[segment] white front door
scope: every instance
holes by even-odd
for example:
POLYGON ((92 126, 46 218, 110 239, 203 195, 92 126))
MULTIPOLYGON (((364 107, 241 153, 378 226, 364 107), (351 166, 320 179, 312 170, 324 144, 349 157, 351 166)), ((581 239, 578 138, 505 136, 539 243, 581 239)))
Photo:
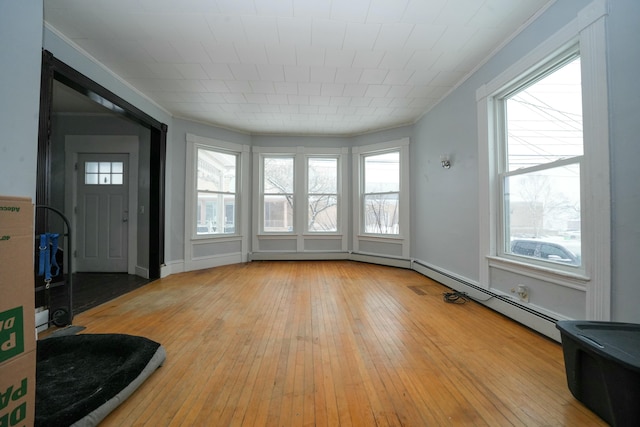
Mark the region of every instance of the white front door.
POLYGON ((77 248, 75 260, 76 266, 75 270, 82 272, 127 272, 128 262, 128 251, 129 181, 129 154, 78 153, 77 174, 76 239, 77 248))

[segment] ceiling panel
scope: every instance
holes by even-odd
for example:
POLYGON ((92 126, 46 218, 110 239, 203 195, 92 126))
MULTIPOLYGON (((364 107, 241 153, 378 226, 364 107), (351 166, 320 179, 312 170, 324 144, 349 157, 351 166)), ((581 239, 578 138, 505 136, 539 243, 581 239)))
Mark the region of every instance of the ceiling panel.
POLYGON ((253 133, 351 135, 414 122, 464 80, 474 69, 552 0, 161 0, 48 0, 43 2, 45 21, 51 27, 170 113, 183 118, 253 133))

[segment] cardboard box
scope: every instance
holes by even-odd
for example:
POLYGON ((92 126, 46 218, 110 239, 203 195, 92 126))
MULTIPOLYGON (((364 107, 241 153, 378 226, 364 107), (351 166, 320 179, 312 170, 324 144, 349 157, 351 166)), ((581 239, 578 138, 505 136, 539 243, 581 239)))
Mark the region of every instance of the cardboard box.
POLYGON ((35 381, 36 359, 36 351, 31 351, 0 365, 0 427, 27 426, 33 426, 35 414, 35 381))
POLYGON ((34 208, 30 198, 0 197, 0 366, 16 357, 34 350, 36 345, 35 326, 34 256, 35 240, 33 229, 34 219, 34 208))

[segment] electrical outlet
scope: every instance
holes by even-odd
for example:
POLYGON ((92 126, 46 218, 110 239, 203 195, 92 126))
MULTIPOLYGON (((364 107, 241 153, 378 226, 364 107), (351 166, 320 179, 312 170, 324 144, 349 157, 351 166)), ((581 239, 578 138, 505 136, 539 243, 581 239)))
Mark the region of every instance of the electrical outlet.
POLYGON ((530 301, 529 300, 529 289, 524 285, 520 284, 519 286, 518 284, 517 292, 516 292, 521 301, 526 302, 530 301))
POLYGON ((518 283, 517 288, 513 288, 512 287, 511 292, 517 295, 520 301, 525 302, 529 302, 529 290, 527 286, 518 283))

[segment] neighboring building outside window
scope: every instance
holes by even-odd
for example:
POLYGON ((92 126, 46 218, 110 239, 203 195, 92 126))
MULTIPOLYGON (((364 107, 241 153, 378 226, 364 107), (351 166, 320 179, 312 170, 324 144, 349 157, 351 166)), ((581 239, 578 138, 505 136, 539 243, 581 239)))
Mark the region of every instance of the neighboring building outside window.
POLYGON ((195 231, 197 235, 236 234, 236 211, 238 191, 237 184, 238 154, 209 148, 198 147, 197 152, 197 168, 196 191, 197 195, 195 231))

